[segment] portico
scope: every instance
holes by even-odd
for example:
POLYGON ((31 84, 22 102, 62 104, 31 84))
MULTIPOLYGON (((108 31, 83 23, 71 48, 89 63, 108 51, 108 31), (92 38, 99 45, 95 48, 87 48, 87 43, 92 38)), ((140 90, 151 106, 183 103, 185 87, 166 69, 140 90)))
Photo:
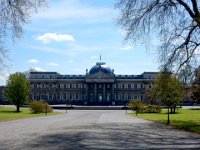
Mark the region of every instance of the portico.
POLYGON ((115 78, 114 71, 113 71, 108 67, 105 64, 105 63, 100 62, 98 63, 90 69, 89 73, 87 73, 85 78, 86 90, 87 91, 86 94, 85 98, 86 98, 88 104, 97 104, 101 105, 103 104, 108 105, 113 103, 115 99, 114 92, 114 86, 115 78))

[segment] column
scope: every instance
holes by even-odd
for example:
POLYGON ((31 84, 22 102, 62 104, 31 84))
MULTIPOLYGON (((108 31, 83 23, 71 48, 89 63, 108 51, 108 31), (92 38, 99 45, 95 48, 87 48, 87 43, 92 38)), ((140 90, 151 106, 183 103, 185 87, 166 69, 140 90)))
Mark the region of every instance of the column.
POLYGON ((96 101, 97 93, 97 84, 95 82, 94 87, 94 101, 96 101))
POLYGON ((88 101, 88 84, 86 84, 85 87, 85 100, 88 101))
POLYGON ((112 84, 112 101, 115 101, 114 88, 114 84, 112 84))
POLYGON ((105 96, 105 90, 106 92, 105 86, 105 82, 103 85, 103 101, 106 101, 105 96))
POLYGON ((63 92, 61 90, 60 95, 60 101, 64 100, 63 99, 63 92))
POLYGON ((46 101, 49 101, 49 94, 48 91, 45 95, 46 101))

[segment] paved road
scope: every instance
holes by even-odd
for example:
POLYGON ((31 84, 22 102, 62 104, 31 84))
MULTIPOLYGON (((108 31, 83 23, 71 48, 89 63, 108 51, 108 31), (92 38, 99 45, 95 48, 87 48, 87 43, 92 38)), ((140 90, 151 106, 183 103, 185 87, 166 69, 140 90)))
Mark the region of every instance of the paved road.
POLYGON ((180 131, 167 126, 136 118, 125 114, 125 111, 104 110, 95 110, 85 111, 71 110, 66 114, 51 116, 25 119, 0 123, 0 149, 48 149, 48 150, 55 149, 76 149, 74 150, 83 149, 200 149, 200 135, 183 131, 180 131))

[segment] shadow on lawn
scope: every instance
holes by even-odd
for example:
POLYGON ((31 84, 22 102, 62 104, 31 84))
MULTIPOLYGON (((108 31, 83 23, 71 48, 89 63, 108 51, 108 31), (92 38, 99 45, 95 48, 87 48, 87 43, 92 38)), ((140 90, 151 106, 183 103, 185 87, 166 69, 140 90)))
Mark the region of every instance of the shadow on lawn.
POLYGON ((195 133, 200 133, 200 122, 191 120, 189 121, 174 120, 171 120, 171 121, 176 128, 183 129, 188 131, 197 132, 195 133))
POLYGON ((20 113, 15 110, 0 110, 0 113, 20 113))
POLYGON ((200 136, 195 134, 190 134, 186 132, 182 132, 174 129, 170 127, 164 125, 152 123, 152 124, 136 124, 104 124, 94 125, 67 127, 61 130, 58 130, 56 134, 39 135, 35 138, 32 139, 21 147, 19 148, 48 149, 175 149, 173 148, 180 149, 200 149, 200 136))

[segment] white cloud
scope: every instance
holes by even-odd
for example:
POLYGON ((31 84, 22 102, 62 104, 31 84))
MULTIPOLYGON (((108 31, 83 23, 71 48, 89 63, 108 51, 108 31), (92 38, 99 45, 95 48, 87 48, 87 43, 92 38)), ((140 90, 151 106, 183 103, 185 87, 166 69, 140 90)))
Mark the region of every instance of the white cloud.
POLYGON ((40 67, 32 67, 33 70, 38 71, 40 72, 41 70, 41 72, 46 71, 40 67))
POLYGON ((51 66, 56 66, 54 67, 59 66, 57 63, 49 62, 51 63, 47 63, 46 65, 51 66))
POLYGON ((133 48, 134 47, 128 46, 124 46, 126 47, 122 47, 121 50, 126 51, 127 51, 133 48))
POLYGON ((32 59, 28 60, 28 63, 35 64, 39 62, 37 59, 32 59))
POLYGON ((51 33, 46 33, 42 35, 37 37, 37 40, 42 41, 44 43, 49 43, 53 41, 59 42, 66 41, 74 42, 75 41, 73 37, 73 36, 67 34, 63 34, 51 33))

